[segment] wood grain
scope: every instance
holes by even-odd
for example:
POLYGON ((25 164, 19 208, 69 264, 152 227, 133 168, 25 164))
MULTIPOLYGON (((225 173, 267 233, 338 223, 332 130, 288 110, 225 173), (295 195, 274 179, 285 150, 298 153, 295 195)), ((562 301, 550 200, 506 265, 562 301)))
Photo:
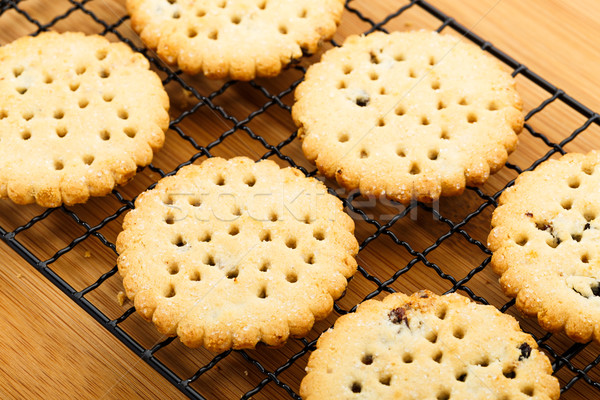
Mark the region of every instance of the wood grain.
MULTIPOLYGON (((0 247, 0 320, 1 398, 115 398, 179 399, 184 396, 140 360, 3 243, 0 247)), ((600 52, 596 41, 600 34, 600 3, 594 0, 565 1, 557 0, 462 0, 434 0, 430 2, 594 110, 600 110, 600 52)), ((295 131, 290 115, 248 84, 238 82, 213 101, 239 120, 266 104, 266 111, 245 124, 274 145, 295 131)), ((208 399, 234 399, 255 387, 266 376, 239 353, 233 353, 192 383, 208 399)), ((115 253, 92 235, 49 266, 77 290, 83 289, 115 265, 115 253)), ((59 210, 16 237, 43 261, 48 259, 86 231, 66 213, 59 210)), ((454 234, 426 257, 459 280, 487 257, 460 234, 454 234)), ((384 234, 359 253, 359 264, 383 281, 411 262, 414 257, 384 234)), ((423 209, 416 209, 389 228, 398 239, 408 241, 414 250, 423 251, 450 229, 423 209)), ((557 100, 529 121, 532 128, 558 143, 586 120, 557 100)), ((234 125, 203 106, 179 126, 200 145, 208 145, 234 125)), ((159 359, 186 379, 215 356, 203 349, 189 350, 176 341, 156 354, 159 359)), ((419 261, 390 286, 408 293, 425 287, 441 294, 453 284, 419 261)), ((239 129, 210 151, 219 156, 246 155, 257 159, 268 150, 239 129)), ((119 317, 131 304, 119 305, 115 299, 122 286, 119 276, 114 276, 86 297, 111 318, 119 317)), ((168 172, 198 151, 170 130, 165 148, 157 156, 155 165, 168 172)), ((122 206, 113 196, 69 209, 93 227, 122 206)), ((476 209, 483 201, 470 190, 461 197, 443 200, 438 208, 445 217, 457 223, 476 209)), ((467 286, 498 307, 508 301, 498 288, 497 277, 487 268, 470 279, 467 286)), ((278 351, 262 348, 244 353, 272 372, 303 347, 298 341, 293 341, 278 351)), ((45 211, 37 206, 19 207, 0 201, 0 226, 10 231, 45 211)), ((13 9, 0 15, 0 43, 7 43, 36 29, 13 9)), ((550 148, 525 132, 510 162, 525 169, 550 148)), ((44 24, 72 6, 68 1, 29 0, 18 5, 44 24)), ((438 28, 439 22, 417 7, 413 7, 385 26, 390 29, 438 28)), ((164 338, 134 313, 121 326, 147 349, 164 338)), ((104 28, 78 9, 53 27, 58 31, 79 30, 89 33, 100 33, 104 28)), ((376 20, 400 7, 405 1, 379 0, 354 0, 351 5, 376 20)), ((339 302, 342 308, 349 309, 377 287, 359 275, 352 280, 346 296, 339 302)), ((91 1, 85 6, 112 24, 125 14, 121 0, 91 1)), ((490 205, 463 227, 470 237, 485 243, 492 209, 490 205)), ((385 201, 359 200, 355 203, 377 220, 386 222, 399 208, 385 201)), ((551 95, 518 75, 519 86, 527 112, 551 95)), ((570 151, 585 151, 600 147, 600 129, 593 125, 565 147, 570 151)), ((147 169, 119 192, 130 199, 160 177, 147 169)), ((297 391, 307 359, 306 354, 277 377, 297 391)), ((350 34, 365 30, 369 26, 347 11, 335 39, 339 41, 350 34)), ((276 79, 259 81, 271 93, 280 93, 301 74, 290 69, 276 79)), ((173 102, 172 118, 193 105, 176 84, 166 85, 173 102)), ((563 395, 562 399, 599 398, 599 393, 581 380, 563 395)), ((481 189, 491 195, 517 175, 505 167, 481 189)), ((574 367, 582 369, 600 353, 599 345, 590 345, 573 360, 574 367)), ((205 96, 222 85, 199 77, 183 77, 205 96)), ((289 398, 282 388, 270 382, 253 399, 289 398)), ((107 240, 115 242, 123 215, 98 230, 107 240)), ((282 151, 305 167, 312 168, 304 158, 296 140, 282 151)), ((356 235, 360 241, 374 233, 375 227, 357 219, 356 235)), ((543 334, 535 322, 521 317, 512 307, 508 312, 518 317, 524 328, 539 335, 543 334)), ((559 353, 573 344, 563 335, 556 335, 549 342, 559 353)), ((337 319, 337 313, 317 325, 308 339, 313 339, 337 319)), ((575 376, 565 366, 557 373, 563 384, 575 376)), ((136 41, 126 22, 118 31, 136 41)), ((600 372, 594 368, 589 374, 592 379, 600 380, 600 372)), ((289 106, 293 100, 290 93, 282 99, 289 106)))

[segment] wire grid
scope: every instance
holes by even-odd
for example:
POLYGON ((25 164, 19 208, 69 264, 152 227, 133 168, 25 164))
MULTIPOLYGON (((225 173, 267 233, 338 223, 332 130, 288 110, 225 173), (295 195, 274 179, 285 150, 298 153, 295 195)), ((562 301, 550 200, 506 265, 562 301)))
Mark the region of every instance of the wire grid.
MULTIPOLYGON (((155 354, 171 345, 175 338, 163 340, 152 346, 144 346, 123 328, 123 323, 135 314, 133 306, 116 318, 110 318, 86 297, 98 289, 117 273, 117 266, 113 267, 98 277, 94 283, 78 291, 62 276, 53 270, 53 264, 89 238, 95 238, 116 254, 115 245, 100 231, 133 207, 134 198, 129 199, 119 190, 113 190, 112 195, 120 205, 115 212, 93 225, 82 218, 71 207, 61 207, 47 210, 12 230, 0 229, 0 235, 5 242, 142 359, 150 365, 187 396, 194 399, 205 399, 201 388, 192 385, 227 358, 237 354, 243 358, 248 368, 253 368, 260 378, 240 398, 247 399, 258 394, 269 384, 278 386, 281 396, 299 399, 297 387, 293 387, 281 376, 300 359, 305 360, 316 344, 316 338, 295 340, 298 350, 277 367, 269 369, 249 351, 228 351, 212 357, 207 362, 198 365, 194 374, 183 376, 173 371, 155 354), (69 219, 85 231, 49 258, 42 260, 16 237, 56 213, 59 219, 69 219)), ((332 187, 329 191, 342 200, 348 212, 362 220, 372 230, 360 243, 359 260, 371 243, 387 238, 408 254, 409 259, 402 268, 396 270, 387 278, 382 278, 363 262, 359 262, 358 274, 375 287, 360 300, 373 298, 384 292, 394 292, 393 284, 420 263, 447 282, 449 292, 462 291, 475 300, 488 305, 487 299, 467 286, 478 274, 484 271, 490 260, 490 252, 482 242, 469 234, 465 226, 486 211, 496 206, 498 197, 505 188, 513 184, 513 178, 494 194, 486 194, 481 188, 467 188, 477 200, 475 208, 457 221, 448 217, 435 206, 415 202, 405 207, 391 202, 396 213, 384 222, 372 216, 369 207, 362 201, 359 193, 341 194, 332 187), (456 278, 432 260, 432 253, 452 237, 461 237, 485 257, 475 268, 471 269, 461 278, 456 278), (424 250, 417 250, 394 229, 398 222, 407 219, 417 211, 429 214, 446 228, 424 250)), ((220 86, 207 95, 200 93, 180 71, 173 71, 160 62, 153 54, 122 34, 119 29, 129 18, 121 14, 112 24, 98 17, 91 7, 92 0, 68 0, 68 9, 44 23, 33 17, 23 7, 24 0, 0 0, 0 18, 9 11, 24 18, 36 27, 32 35, 48 30, 78 11, 86 15, 100 28, 102 35, 112 34, 146 56, 164 77, 163 84, 174 83, 192 95, 194 104, 171 121, 170 129, 193 148, 193 155, 168 172, 152 164, 146 169, 158 177, 172 175, 180 168, 206 156, 219 146, 227 146, 226 140, 233 135, 242 135, 244 141, 259 143, 264 149, 263 159, 273 157, 300 169, 307 175, 316 175, 316 169, 308 170, 284 152, 287 147, 298 141, 296 132, 289 132, 289 136, 274 145, 248 125, 274 107, 289 113, 291 107, 283 102, 301 81, 305 68, 302 63, 291 67, 301 76, 275 95, 262 84, 253 81, 247 84, 264 98, 264 104, 242 119, 234 117, 226 108, 217 104, 217 99, 239 83, 231 81, 220 86), (201 109, 211 110, 231 126, 208 144, 201 144, 181 126, 201 109)), ((411 9, 420 8, 439 21, 438 31, 450 28, 469 39, 513 69, 513 76, 522 75, 549 95, 526 115, 526 122, 559 101, 585 118, 583 123, 560 141, 553 141, 526 123, 524 135, 530 135, 542 142, 546 149, 544 154, 524 169, 508 162, 506 167, 518 174, 525 170, 530 170, 557 153, 565 154, 565 147, 594 124, 600 124, 600 116, 537 75, 524 66, 425 1, 415 0, 409 1, 381 19, 373 20, 359 10, 359 6, 368 0, 346 0, 346 10, 368 26, 365 34, 376 30, 387 31, 385 26, 411 9)), ((556 373, 566 369, 569 373, 561 378, 561 393, 567 392, 578 382, 584 382, 600 393, 600 381, 591 372, 600 361, 600 356, 581 363, 581 355, 588 344, 573 344, 561 350, 552 345, 552 334, 537 334, 538 343, 549 355, 556 373)), ((335 312, 340 315, 353 311, 360 301, 344 307, 339 299, 334 306, 335 312)), ((514 299, 499 307, 502 312, 512 310, 514 299)), ((330 327, 331 322, 317 326, 320 333, 330 327)))

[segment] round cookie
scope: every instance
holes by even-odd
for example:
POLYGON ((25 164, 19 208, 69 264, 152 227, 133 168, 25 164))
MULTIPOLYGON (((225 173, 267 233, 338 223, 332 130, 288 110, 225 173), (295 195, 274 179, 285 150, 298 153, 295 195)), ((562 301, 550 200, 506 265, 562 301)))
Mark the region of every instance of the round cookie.
POLYGON ((353 234, 354 222, 343 210, 342 201, 327 193, 326 187, 316 179, 305 177, 299 170, 291 168, 280 169, 273 161, 254 162, 244 156, 228 160, 212 157, 201 164, 184 167, 174 176, 162 179, 155 188, 140 195, 136 201, 136 208, 125 217, 123 229, 117 240, 118 264, 127 294, 143 317, 154 322, 160 332, 167 335, 177 335, 184 344, 191 347, 203 346, 214 351, 255 347, 259 340, 271 346, 282 345, 289 336, 298 337, 306 335, 316 320, 324 318, 331 312, 334 300, 342 294, 357 265, 354 256, 359 248, 353 234))
POLYGON ((506 190, 499 199, 499 206, 494 212, 492 219, 492 230, 488 238, 488 246, 493 252, 491 263, 494 270, 501 275, 500 283, 505 293, 516 298, 516 306, 527 315, 537 317, 541 326, 548 331, 556 332, 564 329, 570 338, 579 342, 586 342, 592 339, 600 343, 600 191, 600 152, 594 151, 586 155, 574 153, 568 154, 557 160, 549 160, 541 164, 533 171, 523 173, 518 177, 514 186, 506 190))
POLYGON ((330 39, 336 31, 344 6, 344 0, 127 0, 127 7, 135 31, 139 33, 146 46, 157 51, 158 55, 169 64, 176 64, 184 71, 191 74, 202 73, 212 79, 228 78, 239 80, 250 80, 256 77, 272 77, 278 75, 283 67, 298 59, 305 53, 311 54, 315 52, 322 41, 330 39))
POLYGON ((464 399, 558 399, 560 394, 558 380, 551 375, 552 369, 548 358, 538 350, 534 339, 520 330, 517 321, 512 317, 501 313, 493 307, 476 304, 465 297, 455 294, 438 296, 428 291, 421 291, 410 296, 398 293, 387 296, 383 301, 369 300, 360 305, 357 312, 340 317, 333 328, 319 338, 316 351, 311 354, 307 367, 308 373, 301 383, 300 394, 304 400, 351 399, 377 400, 464 399))
POLYGON ((150 70, 148 61, 122 43, 114 44, 100 36, 86 36, 81 33, 60 33, 48 32, 35 37, 24 37, 0 48, 0 198, 9 198, 17 204, 37 203, 46 207, 83 203, 91 196, 101 196, 110 192, 115 186, 127 183, 135 174, 138 166, 147 166, 151 161, 154 153, 162 147, 169 122, 169 99, 158 76, 150 70))
POLYGON ((517 135, 523 127, 522 103, 510 74, 504 71, 500 63, 477 47, 451 36, 440 35, 435 32, 419 31, 387 34, 378 31, 366 36, 350 36, 341 47, 327 51, 320 62, 309 67, 304 81, 297 89, 292 114, 302 140, 304 153, 311 162, 315 162, 320 172, 350 190, 358 188, 364 195, 383 195, 403 203, 415 200, 430 202, 441 197, 461 194, 466 185, 481 186, 490 175, 500 169, 517 144, 517 135))

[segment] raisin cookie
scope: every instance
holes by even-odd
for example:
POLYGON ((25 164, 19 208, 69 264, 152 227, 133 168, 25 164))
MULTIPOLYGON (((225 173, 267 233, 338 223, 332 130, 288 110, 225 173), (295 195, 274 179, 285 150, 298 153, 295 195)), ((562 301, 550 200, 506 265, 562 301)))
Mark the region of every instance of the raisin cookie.
POLYGON ((551 375, 552 369, 548 358, 538 350, 535 339, 521 331, 516 320, 492 307, 477 304, 458 294, 438 296, 428 291, 422 291, 409 296, 397 293, 388 296, 382 301, 370 300, 360 305, 357 312, 342 316, 332 329, 322 335, 308 362, 307 375, 301 383, 300 394, 304 400, 351 399, 379 400, 464 399, 558 399, 560 393, 558 381, 551 375))
POLYGON ((350 190, 358 189, 364 194, 383 195, 403 203, 415 200, 430 202, 441 197, 461 194, 466 185, 479 186, 502 167, 517 144, 517 135, 523 128, 522 100, 515 89, 515 81, 498 61, 474 45, 450 36, 426 31, 389 33, 376 32, 366 36, 350 36, 341 47, 327 51, 320 62, 309 67, 304 81, 297 89, 292 114, 299 131, 304 153, 310 162, 315 162, 320 172, 350 190))
POLYGON ((541 164, 533 171, 521 174, 514 185, 502 194, 492 219, 492 230, 488 238, 488 246, 493 251, 492 264, 494 271, 501 275, 500 282, 505 294, 516 298, 516 306, 527 315, 537 317, 541 326, 548 331, 556 332, 564 329, 570 338, 579 342, 595 341, 600 342, 600 191, 600 152, 594 151, 586 155, 573 153, 564 156, 558 160, 552 159, 541 164))
POLYGON ((259 341, 271 346, 281 346, 289 336, 298 337, 307 335, 315 320, 324 318, 331 312, 334 300, 345 291, 348 278, 354 274, 357 266, 354 256, 359 248, 353 234, 354 222, 343 210, 342 201, 327 193, 326 187, 316 179, 305 177, 299 170, 292 168, 281 169, 272 161, 254 162, 247 158, 240 157, 229 160, 211 158, 201 164, 184 167, 174 176, 162 179, 155 188, 139 195, 134 208, 125 218, 122 232, 117 239, 118 265, 128 297, 133 300, 137 311, 145 318, 154 322, 160 332, 167 335, 178 335, 183 343, 191 347, 203 346, 214 351, 254 347, 259 341))

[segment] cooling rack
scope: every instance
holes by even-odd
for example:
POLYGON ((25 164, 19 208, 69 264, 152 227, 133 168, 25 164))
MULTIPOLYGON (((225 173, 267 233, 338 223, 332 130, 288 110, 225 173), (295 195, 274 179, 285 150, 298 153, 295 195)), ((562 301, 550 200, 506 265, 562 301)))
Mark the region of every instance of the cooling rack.
MULTIPOLYGON (((200 77, 190 77, 167 67, 144 47, 132 31, 121 2, 93 0, 61 0, 49 7, 42 1, 0 0, 0 33, 8 23, 19 22, 16 36, 85 26, 86 33, 97 33, 124 42, 147 57, 163 80, 172 100, 172 120, 165 147, 150 166, 139 173, 133 182, 102 199, 93 199, 85 205, 43 210, 36 206, 18 207, 3 202, 0 206, 0 236, 9 246, 132 351, 190 399, 252 398, 299 398, 298 389, 306 362, 320 333, 331 327, 337 317, 353 310, 362 301, 396 291, 412 292, 425 287, 440 293, 458 291, 481 303, 490 304, 517 317, 525 330, 533 334, 550 359, 565 398, 577 398, 581 386, 600 394, 600 346, 593 344, 574 344, 561 334, 546 334, 532 321, 522 318, 498 288, 497 277, 487 268, 491 255, 485 244, 491 214, 502 191, 511 184, 520 172, 533 169, 546 159, 563 154, 580 139, 598 132, 600 116, 426 1, 391 2, 387 10, 369 6, 368 0, 348 0, 339 35, 324 48, 335 46, 350 33, 428 28, 460 34, 506 64, 525 91, 526 123, 518 148, 505 167, 481 188, 469 188, 463 196, 431 205, 416 203, 405 206, 387 200, 361 197, 358 192, 344 193, 334 182, 326 181, 331 193, 339 197, 355 220, 360 247, 358 271, 329 318, 316 324, 308 338, 290 341, 283 349, 261 349, 213 354, 201 349, 187 349, 174 338, 161 337, 152 326, 141 320, 130 303, 120 305, 115 299, 122 286, 115 263, 116 255, 114 243, 123 215, 132 208, 135 197, 162 177, 175 173, 180 167, 211 156, 247 155, 255 159, 270 158, 282 165, 298 167, 309 176, 317 173, 304 159, 289 113, 295 87, 300 83, 307 66, 318 59, 318 54, 291 67, 276 79, 248 82, 210 82, 200 77), (566 115, 575 115, 579 125, 549 128, 566 115)), ((574 148, 585 148, 585 142, 574 148)))

